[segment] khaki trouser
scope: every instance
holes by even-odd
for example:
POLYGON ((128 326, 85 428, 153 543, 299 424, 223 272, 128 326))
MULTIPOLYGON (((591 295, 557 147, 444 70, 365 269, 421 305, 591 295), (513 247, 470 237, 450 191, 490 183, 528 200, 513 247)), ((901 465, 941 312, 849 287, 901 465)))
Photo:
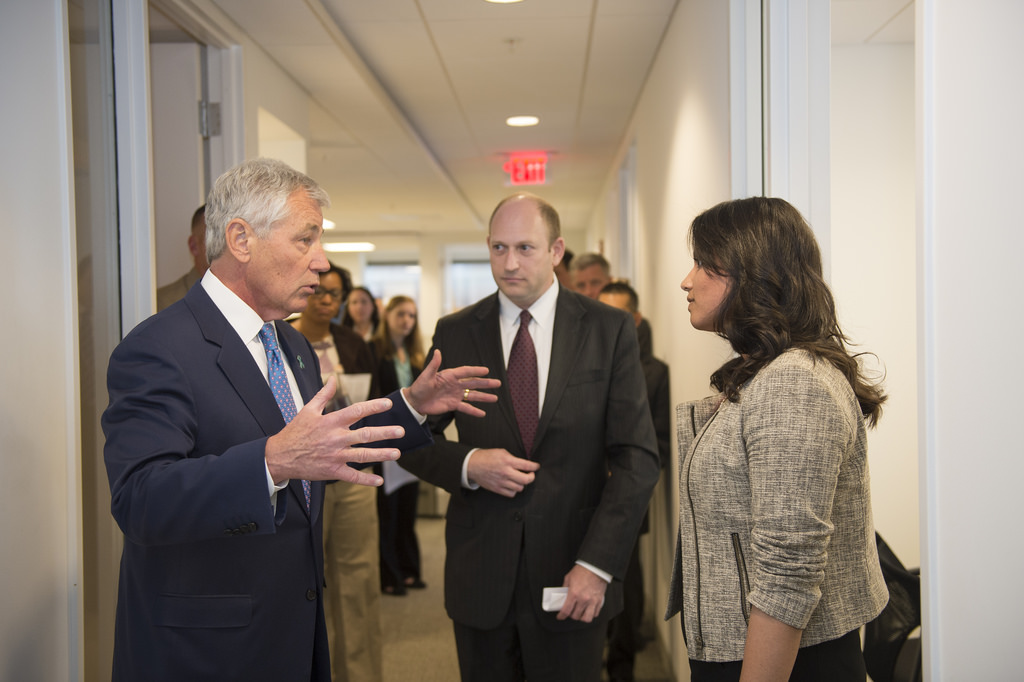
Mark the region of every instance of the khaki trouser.
POLYGON ((376 502, 376 488, 341 482, 326 485, 323 515, 326 589, 325 594, 325 610, 330 648, 333 682, 379 682, 382 678, 382 637, 380 615, 379 535, 376 502))

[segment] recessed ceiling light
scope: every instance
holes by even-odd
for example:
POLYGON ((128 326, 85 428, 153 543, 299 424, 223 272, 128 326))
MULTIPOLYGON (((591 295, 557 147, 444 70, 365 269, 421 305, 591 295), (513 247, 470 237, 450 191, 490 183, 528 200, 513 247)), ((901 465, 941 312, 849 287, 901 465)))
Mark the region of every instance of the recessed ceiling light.
POLYGON ((497 4, 507 4, 520 2, 523 0, 486 0, 486 2, 497 4))
POLYGON ((334 221, 324 218, 323 221, 323 230, 330 230, 336 228, 336 224, 334 221))
POLYGON ((535 116, 511 116, 506 121, 506 125, 513 127, 524 127, 536 125, 539 123, 539 118, 535 116))
POLYGON ((367 242, 330 242, 323 245, 325 251, 342 253, 363 252, 371 252, 375 250, 375 244, 367 242))

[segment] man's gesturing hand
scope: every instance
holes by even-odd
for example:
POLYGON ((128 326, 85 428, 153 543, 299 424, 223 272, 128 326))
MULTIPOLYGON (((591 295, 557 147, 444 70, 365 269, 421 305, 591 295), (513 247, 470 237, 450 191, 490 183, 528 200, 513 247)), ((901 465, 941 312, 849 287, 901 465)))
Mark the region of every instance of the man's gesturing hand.
POLYGON ((349 467, 348 462, 364 463, 397 459, 401 453, 398 449, 358 447, 363 444, 403 437, 404 429, 399 426, 367 427, 351 430, 351 426, 367 416, 384 412, 392 407, 390 399, 378 399, 357 403, 338 411, 322 414, 325 406, 335 394, 336 378, 332 376, 325 385, 280 432, 267 440, 265 454, 268 469, 275 483, 288 479, 323 480, 340 480, 364 485, 379 486, 382 482, 381 477, 349 467))
POLYGON ((489 371, 487 367, 477 366, 464 366, 438 371, 441 363, 441 352, 435 349, 431 360, 410 387, 403 389, 403 393, 412 408, 421 414, 434 415, 454 411, 459 411, 472 416, 484 416, 484 412, 469 403, 474 402, 483 402, 492 403, 497 401, 497 396, 482 392, 481 389, 494 389, 500 386, 500 380, 484 378, 489 371))
POLYGON ((467 465, 467 477, 483 488, 500 495, 511 498, 524 490, 525 486, 533 482, 539 466, 537 462, 516 457, 504 449, 480 449, 472 452, 467 465))

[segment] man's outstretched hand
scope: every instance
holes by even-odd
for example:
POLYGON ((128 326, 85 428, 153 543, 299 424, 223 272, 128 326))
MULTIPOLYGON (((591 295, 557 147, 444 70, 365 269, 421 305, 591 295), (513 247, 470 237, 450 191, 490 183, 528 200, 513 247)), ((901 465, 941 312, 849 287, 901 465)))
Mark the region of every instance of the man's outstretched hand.
POLYGON ((332 376, 322 388, 281 431, 267 440, 265 454, 268 469, 275 483, 288 479, 325 480, 339 480, 363 485, 378 486, 383 482, 380 476, 348 466, 349 463, 363 464, 397 459, 401 452, 395 448, 374 448, 365 446, 376 441, 402 438, 405 430, 400 426, 371 426, 353 429, 352 426, 368 416, 385 412, 392 407, 392 401, 385 398, 356 403, 337 411, 324 414, 325 405, 335 394, 336 378, 332 376))
POLYGON ((411 386, 403 390, 403 394, 411 407, 421 414, 432 415, 455 411, 478 417, 484 416, 484 412, 470 403, 474 402, 491 403, 498 401, 496 395, 483 392, 482 389, 494 389, 500 386, 500 380, 485 378, 489 370, 481 366, 464 366, 437 371, 441 363, 441 352, 435 349, 432 358, 411 386))

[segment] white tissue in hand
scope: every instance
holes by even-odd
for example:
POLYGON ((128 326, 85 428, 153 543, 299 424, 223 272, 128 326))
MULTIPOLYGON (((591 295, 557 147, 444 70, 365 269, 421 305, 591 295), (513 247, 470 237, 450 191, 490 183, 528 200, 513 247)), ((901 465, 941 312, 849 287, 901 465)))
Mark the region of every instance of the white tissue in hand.
POLYGON ((542 607, 545 612, 553 612, 560 611, 566 599, 568 587, 547 587, 543 589, 542 602, 542 607))

